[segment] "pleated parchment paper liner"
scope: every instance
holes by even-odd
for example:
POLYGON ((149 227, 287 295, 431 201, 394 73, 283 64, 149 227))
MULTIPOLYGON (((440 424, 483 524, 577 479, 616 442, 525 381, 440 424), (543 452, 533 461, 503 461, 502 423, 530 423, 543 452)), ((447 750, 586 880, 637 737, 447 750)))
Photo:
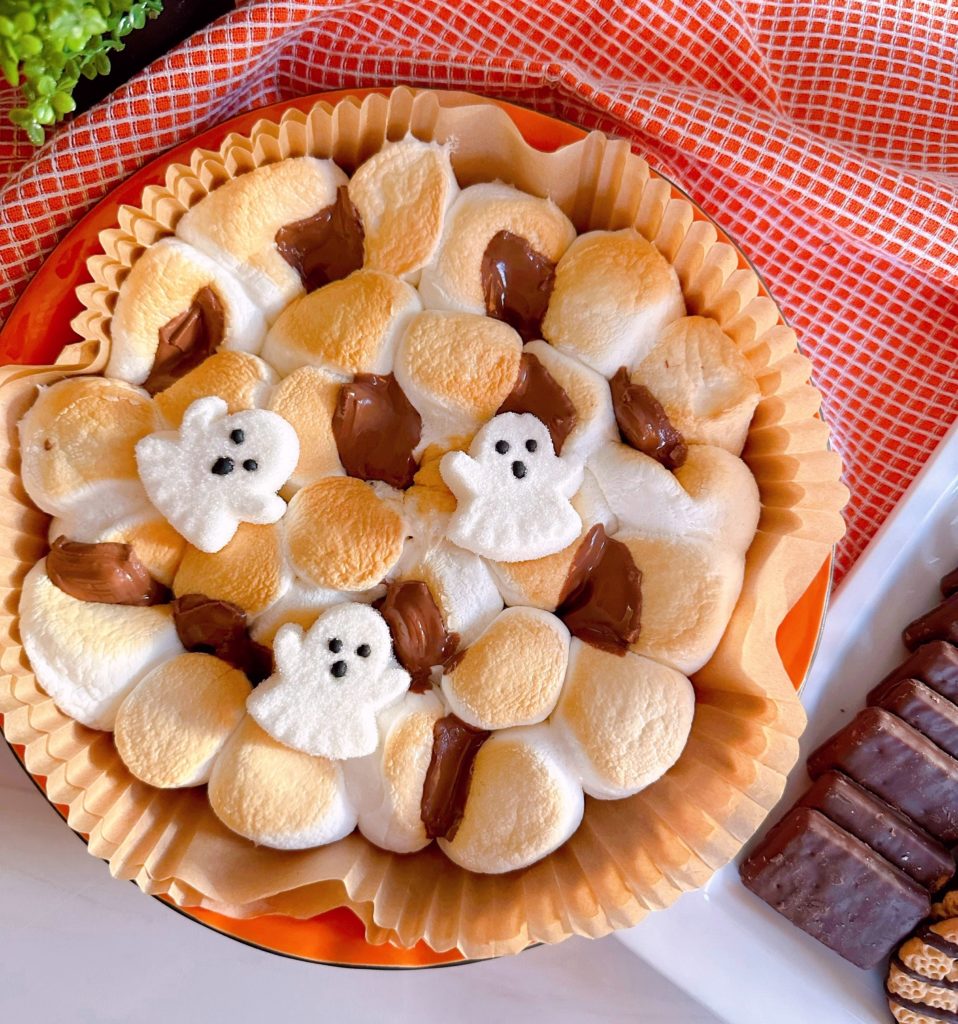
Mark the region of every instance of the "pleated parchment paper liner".
POLYGON ((556 942, 572 934, 598 936, 638 922, 648 910, 662 909, 731 859, 777 801, 796 756, 805 716, 776 651, 776 630, 843 532, 839 457, 827 450, 827 428, 816 416, 821 396, 808 384, 810 365, 796 350, 796 338, 744 259, 689 202, 631 153, 627 144, 595 133, 551 155, 530 149, 504 111, 472 96, 402 90, 286 114, 278 124, 260 121, 248 138, 230 134, 218 152, 195 150, 189 165, 170 166, 164 186, 145 189, 141 209, 122 208, 117 228, 100 234, 104 253, 89 261, 94 283, 80 290, 86 309, 73 324, 89 343, 68 349, 59 368, 11 369, 0 387, 4 426, 0 496, 0 528, 3 532, 0 707, 8 740, 23 747, 28 770, 45 778, 49 799, 67 806, 70 826, 88 835, 90 852, 109 861, 112 873, 185 906, 200 906, 239 918, 274 912, 304 918, 345 903, 362 916, 371 941, 411 945, 422 938, 439 952, 455 947, 471 958, 514 952, 535 941, 556 942), (676 266, 690 311, 716 318, 751 360, 763 390, 744 454, 759 483, 764 507, 759 530, 748 554, 743 593, 715 657, 694 677, 698 704, 690 741, 678 764, 649 790, 622 802, 588 801, 583 825, 560 850, 527 870, 503 876, 470 875, 432 849, 407 857, 381 851, 356 834, 326 848, 293 854, 259 849, 223 828, 209 809, 204 790, 159 791, 139 783, 124 770, 109 734, 87 730, 60 713, 37 685, 20 646, 16 614, 21 579, 46 548, 47 519, 32 508, 19 483, 15 424, 34 397, 36 385, 72 373, 101 370, 109 341, 109 321, 117 287, 144 247, 172 231, 180 214, 229 177, 289 155, 331 156, 348 169, 406 131, 426 140, 452 140, 454 168, 462 184, 499 178, 557 201, 581 230, 635 225, 676 266))

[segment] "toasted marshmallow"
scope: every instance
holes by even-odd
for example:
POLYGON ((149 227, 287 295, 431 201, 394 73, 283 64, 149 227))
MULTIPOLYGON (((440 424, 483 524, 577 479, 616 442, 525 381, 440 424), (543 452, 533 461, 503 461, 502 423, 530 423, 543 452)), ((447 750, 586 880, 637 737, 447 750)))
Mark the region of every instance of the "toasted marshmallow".
POLYGON ((244 523, 239 526, 232 540, 220 551, 210 554, 188 545, 173 582, 174 593, 177 597, 189 594, 203 594, 212 599, 226 601, 237 605, 250 615, 260 614, 281 598, 291 584, 292 576, 284 558, 280 528, 275 525, 253 525, 244 523))
POLYGON ((495 874, 523 868, 553 852, 575 832, 583 818, 584 802, 581 786, 567 766, 564 753, 559 749, 548 725, 542 724, 526 728, 506 730, 492 735, 480 748, 475 760, 464 815, 453 838, 439 840, 439 845, 453 862, 470 871, 495 874))
POLYGON ((263 311, 268 321, 272 321, 289 302, 303 291, 299 274, 280 254, 275 243, 276 234, 282 227, 311 217, 335 203, 338 188, 347 184, 346 175, 331 161, 299 156, 263 166, 226 181, 202 199, 178 221, 175 234, 231 271, 241 282, 252 299, 263 311))
POLYGON ((284 513, 287 505, 276 493, 288 478, 300 457, 297 434, 287 422, 273 412, 251 409, 229 415, 227 404, 218 397, 206 397, 193 402, 185 412, 180 430, 156 432, 140 440, 135 447, 139 473, 150 500, 182 536, 201 551, 212 553, 221 550, 231 540, 241 522, 263 525, 276 522, 284 513))
POLYGON ((286 491, 294 491, 323 477, 344 475, 332 426, 332 421, 342 384, 341 380, 327 371, 313 367, 302 367, 285 378, 272 394, 267 407, 289 422, 298 435, 300 448, 299 460, 288 482, 286 491))
POLYGON ((479 314, 486 313, 481 267, 484 254, 492 238, 500 232, 508 232, 526 240, 532 249, 556 263, 575 239, 575 229, 567 217, 551 200, 535 197, 502 183, 484 183, 471 186, 462 191, 447 214, 441 244, 433 261, 423 270, 419 287, 426 309, 444 309, 479 314))
POLYGON ((458 634, 460 650, 472 643, 503 609, 503 601, 486 564, 483 559, 452 544, 441 542, 430 546, 424 551, 418 550, 398 575, 403 579, 420 580, 425 583, 442 616, 447 632, 458 634))
POLYGON ((588 466, 617 518, 621 529, 666 538, 694 536, 727 546, 732 552, 743 554, 753 539, 758 522, 760 504, 757 483, 744 462, 719 447, 699 445, 690 446, 685 464, 673 473, 651 458, 624 444, 611 444, 602 448, 590 458, 588 466))
POLYGON ((548 429, 532 414, 503 413, 490 420, 476 435, 467 453, 459 451, 448 452, 440 462, 440 474, 457 499, 457 508, 448 525, 447 536, 453 542, 484 557, 507 562, 536 558, 555 553, 571 543, 581 532, 581 520, 570 500, 582 481, 583 465, 556 455, 548 429))
POLYGON ((642 601, 640 635, 631 650, 671 666, 687 675, 693 674, 710 659, 726 629, 741 590, 744 572, 744 556, 720 545, 691 537, 645 536, 623 529, 614 538, 626 545, 642 575, 641 588, 642 601))
POLYGON ((694 692, 688 679, 678 671, 632 653, 621 657, 573 639, 566 684, 550 723, 571 756, 586 793, 600 799, 620 799, 639 792, 660 777, 676 762, 687 742, 695 709, 694 692))
POLYGON ((255 353, 259 351, 266 333, 266 323, 261 311, 251 300, 238 280, 218 263, 191 246, 175 238, 165 238, 148 247, 136 262, 120 287, 110 325, 111 346, 105 376, 143 385, 150 375, 160 342, 160 330, 176 318, 190 311, 197 293, 207 288, 212 291, 221 309, 223 320, 223 333, 217 344, 220 348, 255 353))
POLYGON ((255 618, 250 627, 251 638, 260 643, 272 646, 277 630, 290 621, 305 629, 309 629, 321 613, 333 605, 351 601, 370 604, 384 594, 386 588, 377 586, 363 592, 353 592, 334 590, 314 586, 299 578, 295 578, 280 599, 255 618))
POLYGON ((142 607, 95 603, 75 599, 59 589, 47 576, 45 559, 36 564, 24 580, 19 606, 21 638, 37 680, 63 713, 94 729, 111 730, 122 700, 151 669, 182 651, 169 605, 142 607))
POLYGON ((368 483, 349 477, 329 477, 301 489, 292 498, 283 522, 290 562, 295 572, 313 585, 331 590, 366 591, 378 584, 396 564, 401 556, 406 534, 401 502, 384 497, 368 483))
POLYGON ((522 348, 520 336, 508 325, 484 316, 457 313, 425 312, 412 319, 398 346, 394 371, 397 381, 422 418, 422 450, 432 444, 448 444, 452 439, 470 436, 497 411, 514 387, 519 371, 522 348))
POLYGON ((561 453, 564 457, 583 461, 603 444, 619 439, 608 382, 603 377, 580 362, 541 340, 535 340, 524 345, 524 351, 535 356, 567 394, 576 411, 576 425, 565 440, 561 453))
POLYGON ((263 347, 263 357, 283 376, 303 366, 315 366, 344 377, 358 373, 386 374, 392 370, 396 344, 410 320, 422 307, 416 291, 398 278, 373 270, 357 270, 344 279, 332 282, 296 300, 284 310, 270 329, 263 347))
POLYGON ((105 526, 83 522, 73 517, 52 520, 50 532, 50 544, 59 536, 65 536, 70 540, 86 543, 112 542, 130 544, 137 558, 155 580, 170 587, 187 548, 186 540, 150 505, 144 509, 123 517, 105 526))
POLYGON ((227 827, 257 844, 284 850, 306 849, 331 843, 349 834, 356 826, 356 814, 347 795, 341 767, 333 761, 292 750, 275 741, 247 715, 236 730, 215 762, 209 784, 208 794, 212 809, 227 827))
POLYGON ((447 211, 459 193, 459 187, 452 169, 447 147, 432 143, 424 143, 409 136, 401 141, 387 144, 358 168, 348 185, 349 198, 359 212, 364 231, 364 266, 401 277, 413 284, 418 282, 421 269, 433 258, 441 237, 447 211))
POLYGON ((742 453, 752 416, 761 396, 760 390, 749 362, 714 320, 697 316, 678 319, 665 328, 654 347, 638 365, 631 377, 632 382, 647 387, 662 405, 671 422, 682 434, 686 443, 718 446, 737 456, 742 453))
POLYGON ((217 658, 201 653, 187 653, 174 658, 155 668, 141 680, 123 702, 116 717, 114 732, 117 749, 125 764, 137 778, 159 788, 195 787, 208 781, 214 761, 244 716, 251 685, 243 673, 217 658))
POLYGON ((28 495, 39 508, 55 516, 80 516, 86 525, 107 523, 127 511, 143 509, 146 498, 138 479, 135 456, 136 442, 161 427, 152 401, 144 392, 127 384, 96 377, 74 377, 40 389, 36 400, 19 424, 21 455, 21 477, 28 495))
POLYGON ((358 811, 359 828, 363 835, 378 846, 399 853, 412 853, 430 844, 421 816, 422 791, 432 754, 435 722, 446 713, 442 702, 434 692, 418 693, 408 692, 401 701, 379 714, 379 744, 375 752, 365 757, 352 759, 344 763, 348 793, 358 811))
POLYGON ((410 676, 393 658, 390 630, 380 613, 366 604, 346 603, 333 606, 319 616, 307 632, 294 623, 284 625, 276 635, 274 645, 275 672, 254 691, 247 703, 248 712, 267 733, 287 746, 312 755, 341 760, 368 755, 375 750, 378 739, 375 715, 399 700, 409 687, 410 676))
POLYGON ((653 245, 631 228, 613 232, 596 231, 581 235, 571 244, 557 266, 554 289, 542 325, 543 337, 561 350, 579 359, 608 379, 622 366, 632 369, 651 351, 665 326, 685 314, 684 300, 676 272, 653 245))
POLYGON ((575 555, 584 537, 593 526, 601 523, 609 535, 618 528, 618 520, 611 511, 592 474, 586 470, 579 490, 571 501, 582 522, 580 534, 567 546, 558 552, 540 558, 513 562, 486 562, 506 604, 527 606, 553 612, 561 602, 575 555))
POLYGON ((267 363, 253 355, 237 352, 219 352, 208 358, 169 387, 155 395, 155 404, 167 424, 174 429, 179 427, 189 406, 199 399, 210 396, 220 397, 226 404, 229 414, 265 406, 273 386, 279 378, 267 363))
POLYGON ((444 672, 441 685, 443 694, 453 712, 466 723, 480 729, 500 729, 534 724, 543 721, 555 706, 566 674, 570 637, 565 625, 553 615, 537 609, 514 607, 505 609, 477 639, 444 672))

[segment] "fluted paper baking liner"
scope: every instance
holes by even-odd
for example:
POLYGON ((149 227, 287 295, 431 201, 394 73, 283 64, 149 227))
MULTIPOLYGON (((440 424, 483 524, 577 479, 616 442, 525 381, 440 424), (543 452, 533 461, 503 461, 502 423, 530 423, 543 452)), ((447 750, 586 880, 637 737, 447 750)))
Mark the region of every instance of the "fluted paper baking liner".
POLYGON ((505 111, 474 96, 400 90, 289 113, 277 123, 259 121, 248 138, 230 134, 218 152, 195 150, 189 165, 169 166, 165 186, 145 188, 141 208, 122 207, 117 228, 100 234, 104 253, 89 260, 94 283, 79 289, 86 309, 73 324, 87 343, 68 348, 56 367, 9 368, 0 383, 4 430, 0 477, 0 529, 5 539, 0 608, 0 712, 8 741, 23 747, 27 768, 45 779, 49 799, 67 807, 70 826, 88 836, 90 853, 108 860, 112 873, 183 906, 199 906, 239 918, 274 912, 304 918, 347 904, 365 921, 369 940, 410 946, 421 939, 440 952, 457 946, 468 958, 516 952, 532 942, 557 942, 573 934, 596 936, 637 923, 647 911, 666 907, 733 857, 778 799, 797 754, 805 716, 776 650, 776 630, 843 532, 839 457, 827 450, 828 429, 816 416, 821 396, 808 382, 810 363, 796 351, 796 339, 747 262, 686 199, 620 142, 596 133, 551 154, 527 146, 505 111), (694 677, 698 706, 688 746, 674 769, 640 795, 611 803, 588 799, 582 827, 560 850, 527 869, 501 876, 472 875, 449 862, 434 846, 416 855, 391 855, 355 834, 325 848, 293 853, 257 848, 222 826, 209 808, 204 790, 159 791, 132 779, 115 751, 111 735, 86 729, 63 715, 37 685, 20 645, 16 610, 22 577, 46 549, 47 518, 32 507, 19 482, 16 422, 34 398, 35 386, 72 373, 101 371, 109 345, 109 323, 117 288, 144 246, 171 232, 184 211, 229 177, 289 155, 330 156, 350 170, 383 144, 409 132, 424 140, 451 141, 454 167, 461 184, 500 178, 534 194, 551 195, 581 230, 635 225, 678 270, 690 312, 714 317, 751 360, 763 390, 744 455, 759 484, 763 505, 759 530, 748 554, 743 592, 715 657, 694 677))

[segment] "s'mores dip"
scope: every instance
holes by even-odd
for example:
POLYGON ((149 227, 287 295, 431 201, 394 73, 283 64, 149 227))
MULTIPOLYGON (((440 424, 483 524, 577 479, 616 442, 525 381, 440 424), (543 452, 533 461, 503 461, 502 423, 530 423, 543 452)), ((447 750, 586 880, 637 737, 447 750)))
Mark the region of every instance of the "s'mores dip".
POLYGON ((371 899, 390 942, 428 941, 481 955, 573 933, 602 934, 669 902, 731 856, 777 798, 803 719, 774 647, 774 629, 840 529, 837 465, 829 463, 822 486, 789 491, 788 459, 823 450, 827 431, 791 424, 811 419, 806 361, 783 345, 782 326, 741 269, 724 291, 713 283, 728 254, 694 226, 637 158, 596 137, 557 155, 532 151, 498 109, 400 92, 368 101, 361 125, 320 106, 196 156, 106 238, 77 326, 102 347, 93 371, 22 379, 18 435, 21 486, 44 518, 44 544, 26 573, 19 605, 19 635, 40 700, 96 737, 148 806, 192 831, 157 874, 126 865, 153 892, 169 878, 204 905, 235 912, 315 912, 289 892, 336 882, 355 905, 371 899), (465 884, 475 900, 492 884, 508 904, 524 886, 529 904, 520 922, 448 923, 465 884), (228 868, 195 871, 215 844, 230 851, 228 868), (270 865, 270 884, 250 879, 251 864, 270 865), (765 525, 765 477, 775 498, 765 525), (427 110, 433 126, 410 130, 427 110))

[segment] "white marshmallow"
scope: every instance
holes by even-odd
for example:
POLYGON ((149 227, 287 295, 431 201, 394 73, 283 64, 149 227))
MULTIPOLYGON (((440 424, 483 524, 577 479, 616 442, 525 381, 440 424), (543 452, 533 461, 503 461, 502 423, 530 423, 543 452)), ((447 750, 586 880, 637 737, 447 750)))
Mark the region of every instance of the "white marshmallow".
POLYGON ((712 446, 690 445, 685 465, 673 473, 651 458, 624 444, 608 444, 589 458, 588 465, 619 522, 620 529, 637 531, 646 535, 672 538, 691 536, 707 539, 743 555, 754 537, 760 510, 760 501, 756 482, 745 463, 725 450, 712 446))
POLYGON ((278 415, 264 410, 245 410, 229 416, 227 403, 218 397, 206 397, 193 402, 186 411, 180 430, 155 433, 137 442, 136 456, 140 477, 152 502, 182 536, 203 552, 218 552, 232 539, 240 522, 267 525, 281 519, 287 505, 276 493, 293 472, 299 457, 299 441, 293 428, 278 415))
POLYGON ((377 586, 363 592, 342 591, 314 586, 299 578, 295 578, 282 597, 254 619, 249 629, 253 639, 260 643, 271 644, 278 630, 288 622, 294 622, 307 630, 322 612, 335 605, 347 602, 372 603, 384 595, 385 587, 377 586))
POLYGON ((365 837, 378 846, 399 853, 412 853, 427 846, 430 841, 421 818, 422 789, 432 753, 434 723, 446 713, 441 699, 434 692, 418 693, 408 692, 400 701, 379 715, 379 745, 371 755, 346 761, 343 766, 350 798, 358 810, 359 829, 365 837))
POLYGON ((524 345, 524 351, 535 356, 550 374, 565 391, 576 410, 577 418, 576 425, 564 441, 561 454, 564 458, 584 460, 605 443, 619 439, 609 385, 605 378, 574 358, 565 354, 546 342, 537 339, 524 345))
POLYGON ((22 642, 38 682, 65 714, 94 729, 112 730, 120 704, 141 678, 162 662, 183 652, 174 624, 170 606, 137 607, 80 601, 61 591, 47 576, 45 559, 36 564, 24 580, 19 607, 22 642))
POLYGON ((448 538, 463 548, 499 561, 520 561, 555 553, 571 543, 579 534, 582 523, 570 500, 582 480, 582 466, 556 456, 549 432, 539 419, 529 414, 504 413, 491 419, 476 435, 467 454, 459 451, 448 452, 440 462, 440 474, 457 499, 457 507, 448 527, 448 538))
POLYGON ((274 645, 275 673, 252 693, 247 705, 249 713, 268 734, 285 745, 308 754, 339 760, 371 754, 378 742, 376 715, 407 692, 410 676, 394 662, 388 625, 379 613, 365 604, 346 603, 333 606, 321 615, 305 634, 298 624, 287 624, 277 632, 274 645))

